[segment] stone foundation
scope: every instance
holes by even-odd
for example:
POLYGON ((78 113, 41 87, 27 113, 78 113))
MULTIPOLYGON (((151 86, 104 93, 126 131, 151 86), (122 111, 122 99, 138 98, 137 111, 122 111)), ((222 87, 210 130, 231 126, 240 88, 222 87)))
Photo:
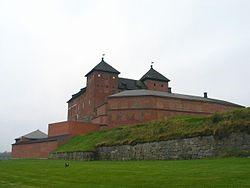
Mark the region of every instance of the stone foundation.
POLYGON ((246 133, 234 133, 224 138, 217 138, 213 136, 193 137, 195 138, 178 139, 165 141, 137 144, 133 146, 131 145, 127 145, 104 147, 99 147, 93 152, 71 152, 51 153, 50 158, 54 159, 77 160, 157 160, 180 159, 198 159, 212 157, 229 155, 243 152, 247 156, 250 152, 250 135, 246 133))

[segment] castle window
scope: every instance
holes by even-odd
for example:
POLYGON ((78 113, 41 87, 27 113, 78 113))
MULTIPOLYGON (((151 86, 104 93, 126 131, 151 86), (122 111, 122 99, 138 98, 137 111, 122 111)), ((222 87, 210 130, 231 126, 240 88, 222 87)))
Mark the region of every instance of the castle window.
POLYGON ((98 74, 98 77, 101 77, 101 74, 98 74))
POLYGON ((91 102, 89 99, 89 104, 90 106, 91 102))
POLYGON ((106 88, 108 88, 108 85, 106 85, 106 88))
POLYGON ((84 109, 84 105, 85 106, 83 101, 82 106, 83 110, 84 109))
POLYGON ((156 86, 156 83, 154 83, 154 86, 156 86))
POLYGON ((161 87, 165 86, 163 85, 162 83, 161 87))
POLYGON ((117 77, 113 76, 112 79, 115 79, 117 77))

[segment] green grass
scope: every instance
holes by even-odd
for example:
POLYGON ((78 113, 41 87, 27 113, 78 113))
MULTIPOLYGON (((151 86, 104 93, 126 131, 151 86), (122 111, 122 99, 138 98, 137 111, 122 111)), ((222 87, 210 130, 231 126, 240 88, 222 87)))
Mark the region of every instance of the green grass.
POLYGON ((250 187, 250 158, 225 158, 223 159, 187 160, 185 161, 134 161, 118 162, 104 161, 84 162, 70 161, 70 168, 64 168, 64 161, 56 160, 18 160, 0 161, 0 187, 16 187, 20 188, 37 187, 96 187, 106 188, 132 187, 153 188, 162 187, 162 188, 171 187, 250 187))
POLYGON ((138 143, 157 141, 181 138, 185 138, 199 136, 214 135, 219 138, 226 136, 231 133, 237 131, 250 133, 250 108, 245 108, 232 111, 225 113, 215 114, 209 117, 185 116, 180 116, 171 118, 166 120, 151 122, 129 127, 130 126, 121 126, 117 128, 110 130, 105 130, 93 133, 83 136, 79 136, 72 138, 69 142, 62 146, 57 149, 56 152, 73 151, 93 151, 99 146, 106 146, 128 144, 132 145, 138 143))

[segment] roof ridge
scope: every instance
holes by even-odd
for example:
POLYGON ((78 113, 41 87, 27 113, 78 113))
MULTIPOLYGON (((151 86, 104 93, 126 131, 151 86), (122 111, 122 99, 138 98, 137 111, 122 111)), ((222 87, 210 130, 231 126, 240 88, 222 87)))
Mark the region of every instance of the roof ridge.
POLYGON ((124 79, 136 81, 138 81, 140 80, 127 78, 120 77, 117 79, 124 79))
POLYGON ((49 136, 47 134, 43 132, 38 129, 36 130, 31 132, 22 136, 22 137, 31 138, 38 138, 36 139, 41 138, 45 138, 49 136))
POLYGON ((150 79, 148 80, 154 80, 166 82, 169 82, 170 80, 160 73, 151 67, 149 71, 144 75, 143 76, 140 80, 143 81, 150 79))
POLYGON ((101 61, 101 62, 96 65, 92 70, 85 75, 86 77, 94 71, 100 71, 113 73, 118 74, 120 74, 120 72, 110 65, 104 61, 103 57, 101 61))
POLYGON ((234 103, 222 100, 210 98, 205 98, 201 96, 190 95, 175 93, 171 93, 160 91, 150 90, 142 89, 138 90, 138 89, 136 90, 128 90, 120 92, 116 94, 111 95, 108 97, 116 97, 141 96, 149 96, 153 95, 161 97, 167 97, 184 99, 189 100, 204 101, 209 102, 222 104, 226 105, 230 105, 244 107, 244 106, 234 103))

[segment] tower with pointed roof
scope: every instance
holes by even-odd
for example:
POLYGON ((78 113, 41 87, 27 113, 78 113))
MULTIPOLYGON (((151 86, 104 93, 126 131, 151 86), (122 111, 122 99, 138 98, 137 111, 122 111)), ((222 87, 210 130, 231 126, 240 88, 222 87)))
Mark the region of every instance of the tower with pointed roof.
POLYGON ((101 62, 95 66, 92 70, 85 75, 87 78, 87 89, 89 92, 90 96, 92 96, 92 105, 94 108, 104 103, 106 98, 108 96, 117 92, 118 84, 118 75, 121 73, 104 61, 104 59, 102 56, 101 62))
POLYGON ((147 89, 152 90, 158 91, 162 91, 169 92, 170 90, 168 84, 170 80, 161 74, 153 68, 153 66, 152 64, 150 70, 139 80, 142 81, 147 87, 147 89))
POLYGON ((108 96, 113 94, 118 91, 118 75, 121 73, 104 61, 104 59, 102 56, 101 62, 98 64, 90 71, 84 76, 87 77, 87 86, 81 89, 78 93, 74 94, 68 102, 68 120, 73 121, 78 121, 91 122, 96 113, 95 111, 97 107, 103 104, 106 100, 108 96))

